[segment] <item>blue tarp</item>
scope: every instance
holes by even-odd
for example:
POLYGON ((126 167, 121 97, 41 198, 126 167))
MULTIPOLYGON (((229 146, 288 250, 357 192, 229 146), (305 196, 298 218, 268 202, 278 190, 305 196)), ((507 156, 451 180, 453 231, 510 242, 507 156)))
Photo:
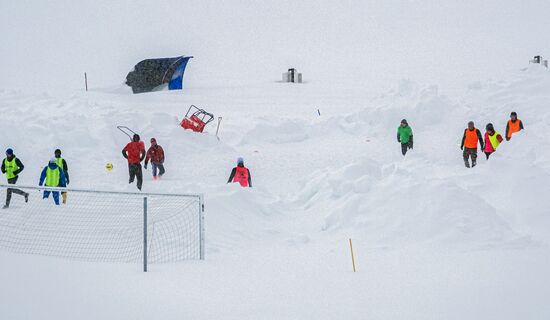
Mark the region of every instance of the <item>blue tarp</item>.
POLYGON ((148 59, 139 62, 134 68, 134 70, 129 73, 126 78, 126 84, 132 87, 133 92, 136 93, 149 92, 162 85, 168 84, 169 90, 181 90, 183 87, 183 77, 188 61, 193 57, 189 56, 179 56, 181 57, 148 59))
POLYGON ((181 58, 178 62, 178 66, 173 74, 169 83, 169 90, 176 90, 180 89, 180 91, 183 87, 183 76, 188 62, 191 57, 181 57, 181 58))

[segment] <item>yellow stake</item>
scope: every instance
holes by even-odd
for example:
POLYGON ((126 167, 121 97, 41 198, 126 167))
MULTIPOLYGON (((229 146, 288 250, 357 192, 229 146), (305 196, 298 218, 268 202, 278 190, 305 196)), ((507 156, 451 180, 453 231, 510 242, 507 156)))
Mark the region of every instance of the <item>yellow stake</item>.
POLYGON ((355 262, 353 249, 352 242, 351 238, 350 237, 349 241, 351 256, 352 260, 353 272, 356 272, 355 262))

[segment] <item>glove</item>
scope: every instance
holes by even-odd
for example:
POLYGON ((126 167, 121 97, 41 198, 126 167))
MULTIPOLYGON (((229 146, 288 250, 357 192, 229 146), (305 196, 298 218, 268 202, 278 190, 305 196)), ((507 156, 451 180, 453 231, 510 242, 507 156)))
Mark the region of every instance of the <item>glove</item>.
POLYGON ((413 149, 413 143, 411 140, 408 144, 408 148, 411 149, 413 149))
POLYGON ((144 164, 144 168, 146 171, 147 168, 147 164, 144 164))
POLYGON ((464 147, 462 146, 460 148, 462 151, 464 147))

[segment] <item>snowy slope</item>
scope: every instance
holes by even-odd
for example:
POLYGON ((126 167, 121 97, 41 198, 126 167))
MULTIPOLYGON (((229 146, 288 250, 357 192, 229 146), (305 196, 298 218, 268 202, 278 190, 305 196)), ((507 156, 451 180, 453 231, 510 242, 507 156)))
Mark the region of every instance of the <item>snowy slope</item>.
POLYGON ((61 148, 71 168, 71 187, 135 191, 135 186, 127 184, 127 167, 119 152, 128 139, 114 128, 123 124, 138 130, 146 143, 153 135, 167 152, 165 180, 154 182, 146 170, 144 191, 204 193, 206 202, 207 260, 152 266, 146 275, 138 265, 92 263, 9 253, 0 247, 0 319, 289 319, 548 319, 550 310, 546 301, 550 291, 549 209, 550 147, 545 131, 550 123, 550 71, 536 66, 526 67, 531 55, 550 52, 548 35, 540 32, 546 24, 547 1, 494 1, 453 3, 436 1, 342 2, 241 1, 232 3, 163 1, 75 2, 58 0, 49 2, 21 1, 2 4, 0 19, 6 45, 0 46, 2 77, 0 81, 0 148, 13 147, 26 166, 19 183, 33 186, 55 148, 61 148), (195 54, 189 66, 185 91, 132 95, 120 84, 134 63, 147 56, 195 54), (472 170, 463 167, 460 139, 467 122, 473 119, 481 130, 489 121, 503 134, 510 111, 517 111, 527 128, 472 170), (177 124, 191 103, 223 117, 219 142, 212 124, 203 135, 183 131, 177 124), (238 156, 243 156, 252 173, 254 189, 224 184, 238 156), (403 159, 394 135, 401 118, 407 118, 415 133, 415 148, 403 159), (291 65, 304 71, 307 83, 300 85, 277 83, 281 72, 291 65), (359 271, 352 274, 347 241, 353 237, 359 271), (93 91, 82 92, 81 73, 89 72, 93 91), (110 161, 115 169, 109 173, 103 166, 110 161), (175 26, 182 32, 167 32, 175 26))

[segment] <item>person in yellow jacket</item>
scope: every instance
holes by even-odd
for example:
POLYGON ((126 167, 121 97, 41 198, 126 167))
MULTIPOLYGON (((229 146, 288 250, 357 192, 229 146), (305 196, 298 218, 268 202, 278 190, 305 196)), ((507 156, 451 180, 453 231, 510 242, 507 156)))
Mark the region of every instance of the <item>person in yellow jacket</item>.
MULTIPOLYGON (((7 180, 8 184, 16 184, 20 173, 23 171, 24 167, 23 163, 14 155, 13 149, 9 148, 6 151, 6 158, 2 161, 1 168, 1 172, 6 175, 7 180)), ((7 209, 9 207, 13 193, 23 196, 26 203, 28 200, 29 194, 19 189, 13 188, 7 188, 6 202, 2 209, 7 209)))
POLYGON ((492 123, 488 123, 486 126, 485 139, 485 145, 484 152, 486 156, 487 160, 489 157, 493 152, 495 152, 498 147, 503 140, 503 138, 500 133, 496 132, 494 128, 492 123))
MULTIPOLYGON (((58 166, 56 158, 52 158, 49 162, 48 166, 44 167, 39 182, 39 186, 45 185, 47 187, 66 187, 66 183, 65 176, 63 169, 58 166)), ((52 196, 56 205, 59 205, 59 191, 44 190, 43 195, 43 200, 49 197, 50 193, 52 193, 52 196)))

